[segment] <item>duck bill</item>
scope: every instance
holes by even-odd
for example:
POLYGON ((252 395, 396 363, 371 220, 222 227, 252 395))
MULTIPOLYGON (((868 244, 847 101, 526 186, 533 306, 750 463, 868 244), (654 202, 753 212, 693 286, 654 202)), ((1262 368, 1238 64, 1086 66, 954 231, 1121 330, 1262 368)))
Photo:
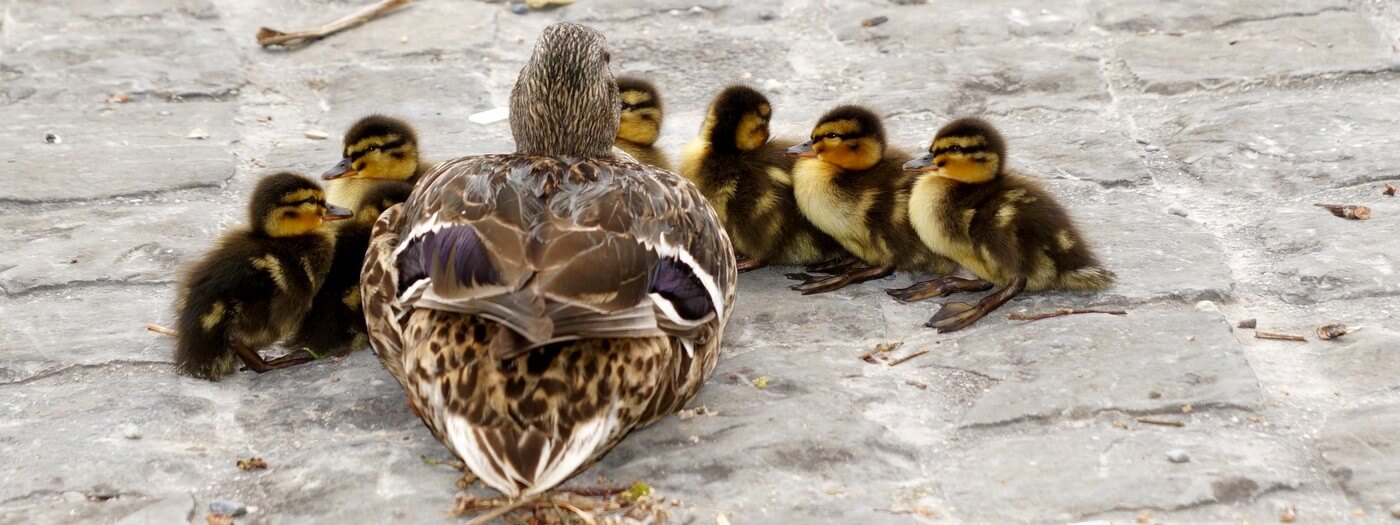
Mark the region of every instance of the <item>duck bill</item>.
POLYGON ((347 208, 338 206, 331 204, 327 204, 326 211, 323 220, 326 222, 332 222, 347 219, 353 217, 353 211, 347 208))
POLYGON ((937 164, 933 154, 929 153, 907 162, 903 166, 903 170, 910 172, 929 172, 937 170, 937 164))
POLYGON ((322 180, 333 180, 349 176, 355 176, 357 173, 350 158, 345 158, 320 176, 322 180))
POLYGON ((790 157, 811 158, 816 157, 815 153, 812 149, 813 142, 810 139, 809 141, 793 146, 786 150, 786 155, 790 157))

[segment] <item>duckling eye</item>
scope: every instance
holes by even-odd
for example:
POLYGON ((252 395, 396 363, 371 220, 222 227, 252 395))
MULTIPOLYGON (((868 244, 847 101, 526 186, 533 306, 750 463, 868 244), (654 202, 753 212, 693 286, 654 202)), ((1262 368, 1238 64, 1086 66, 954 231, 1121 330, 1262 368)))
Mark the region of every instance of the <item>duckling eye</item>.
POLYGON ((604 52, 604 57, 605 63, 610 63, 611 57, 610 52, 604 52))
POLYGON ((954 153, 958 153, 962 152, 962 147, 958 145, 953 145, 948 148, 948 151, 954 153))
POLYGON ((839 137, 837 133, 833 132, 829 132, 824 135, 824 138, 829 139, 835 139, 839 137))

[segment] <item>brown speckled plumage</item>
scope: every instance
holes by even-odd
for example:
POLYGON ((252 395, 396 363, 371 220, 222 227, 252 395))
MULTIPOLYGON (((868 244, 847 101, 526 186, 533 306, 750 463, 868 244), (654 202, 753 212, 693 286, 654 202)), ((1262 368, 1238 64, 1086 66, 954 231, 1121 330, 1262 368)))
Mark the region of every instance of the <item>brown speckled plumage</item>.
POLYGON ((546 491, 601 457, 631 430, 677 410, 697 392, 717 362, 722 331, 732 305, 736 277, 733 250, 714 213, 692 185, 672 173, 613 158, 610 151, 616 127, 617 94, 607 71, 601 35, 581 25, 557 24, 546 30, 512 97, 512 126, 518 142, 517 154, 466 157, 447 162, 425 176, 407 203, 384 212, 374 230, 364 272, 363 294, 372 344, 430 430, 485 483, 513 498, 546 491), (608 115, 611 120, 594 120, 564 137, 554 132, 560 115, 608 115))

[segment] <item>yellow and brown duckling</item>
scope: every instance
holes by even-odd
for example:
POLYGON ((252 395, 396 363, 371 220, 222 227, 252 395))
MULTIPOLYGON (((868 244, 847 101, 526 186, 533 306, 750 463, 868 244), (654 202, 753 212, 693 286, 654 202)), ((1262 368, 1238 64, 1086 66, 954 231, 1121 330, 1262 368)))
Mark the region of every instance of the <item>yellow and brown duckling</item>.
POLYGON ((753 270, 769 264, 788 265, 811 264, 845 255, 844 251, 836 241, 811 224, 799 211, 793 192, 792 173, 794 159, 785 153, 796 141, 770 140, 771 105, 766 97, 752 88, 738 85, 726 88, 712 101, 699 136, 686 146, 679 173, 697 186, 720 216, 739 256, 739 272, 753 270))
POLYGON ((343 139, 342 160, 320 177, 327 182, 327 193, 329 202, 353 209, 357 207, 360 197, 375 186, 376 181, 385 180, 405 181, 413 184, 435 165, 421 161, 418 137, 414 129, 406 121, 381 115, 372 115, 359 120, 348 130, 343 139))
POLYGON ((249 226, 225 233, 212 251, 190 269, 183 281, 177 306, 178 335, 174 358, 178 372, 213 380, 231 373, 238 359, 258 373, 306 362, 305 357, 265 361, 257 352, 294 332, 310 306, 332 262, 334 250, 332 232, 323 223, 351 217, 350 210, 327 204, 323 190, 312 180, 292 173, 278 173, 261 179, 254 190, 249 206, 249 226))
POLYGON ((1005 141, 993 126, 980 118, 963 118, 939 129, 926 154, 905 164, 905 171, 922 174, 915 186, 909 205, 910 219, 921 240, 931 250, 952 259, 975 275, 976 280, 943 277, 896 292, 911 300, 982 288, 1003 287, 973 305, 960 302, 945 303, 928 324, 942 333, 966 328, 1024 290, 1060 289, 1074 291, 1092 291, 1111 286, 1116 276, 1101 265, 1068 215, 1047 191, 1030 179, 1007 170, 1005 141))
POLYGON ((515 153, 464 157, 448 161, 427 176, 407 202, 382 213, 371 239, 361 288, 370 340, 380 360, 406 391, 411 406, 433 433, 485 484, 516 500, 546 492, 601 458, 628 433, 678 410, 700 389, 717 364, 724 329, 733 307, 737 277, 732 246, 715 212, 694 186, 672 172, 618 159, 613 152, 620 102, 603 36, 587 26, 559 22, 544 29, 510 96, 510 125, 516 145, 515 153))
POLYGON ((789 148, 788 154, 799 157, 793 169, 794 194, 801 213, 819 229, 829 235, 859 261, 840 261, 809 270, 837 272, 832 276, 821 278, 803 274, 788 275, 805 283, 792 287, 806 294, 826 292, 851 284, 888 276, 896 269, 945 274, 956 271, 956 265, 946 258, 935 254, 922 244, 910 223, 908 212, 909 197, 916 176, 904 171, 901 166, 913 156, 887 146, 883 126, 879 117, 865 107, 846 105, 831 109, 812 129, 810 141, 789 148))
POLYGON ((664 111, 659 90, 651 83, 641 78, 633 76, 621 76, 616 79, 621 104, 620 121, 614 145, 642 163, 664 170, 672 170, 671 164, 665 153, 655 144, 659 137, 664 117, 664 111))
POLYGON ((342 355, 367 345, 365 319, 361 305, 360 280, 366 252, 373 227, 382 212, 395 205, 406 201, 414 187, 408 181, 382 180, 361 194, 352 219, 339 224, 335 231, 335 250, 332 264, 299 329, 286 343, 287 347, 306 350, 311 356, 317 358, 327 355, 342 355))

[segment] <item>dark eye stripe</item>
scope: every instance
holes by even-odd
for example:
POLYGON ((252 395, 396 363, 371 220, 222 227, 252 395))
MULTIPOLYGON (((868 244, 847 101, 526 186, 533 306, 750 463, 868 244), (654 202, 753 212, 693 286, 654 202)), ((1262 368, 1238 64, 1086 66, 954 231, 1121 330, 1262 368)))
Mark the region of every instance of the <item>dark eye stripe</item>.
MULTIPOLYGON (((978 146, 964 147, 960 147, 960 153, 967 154, 979 153, 980 152, 987 151, 987 147, 983 144, 978 146)), ((953 146, 938 148, 931 152, 935 155, 940 155, 952 151, 953 146)))
POLYGON ((356 160, 372 151, 379 150, 391 150, 405 145, 405 141, 401 140, 395 140, 384 144, 370 147, 349 155, 349 159, 356 160))

